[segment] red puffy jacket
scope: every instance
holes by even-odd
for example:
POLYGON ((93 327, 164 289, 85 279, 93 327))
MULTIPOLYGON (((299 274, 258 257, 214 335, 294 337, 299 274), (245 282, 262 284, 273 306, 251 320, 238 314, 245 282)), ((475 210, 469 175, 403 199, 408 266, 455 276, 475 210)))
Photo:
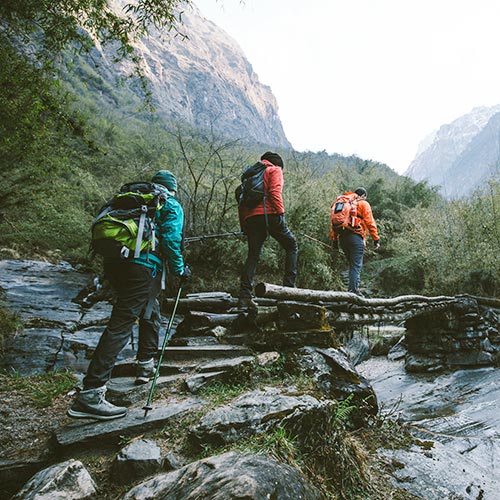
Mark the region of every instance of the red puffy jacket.
POLYGON ((245 221, 250 217, 257 215, 262 215, 265 213, 282 215, 285 211, 282 196, 283 185, 284 181, 282 168, 274 165, 266 160, 261 160, 267 167, 264 176, 264 185, 266 208, 266 213, 264 210, 264 200, 256 206, 251 208, 242 206, 239 207, 239 218, 241 227, 243 227, 245 221))

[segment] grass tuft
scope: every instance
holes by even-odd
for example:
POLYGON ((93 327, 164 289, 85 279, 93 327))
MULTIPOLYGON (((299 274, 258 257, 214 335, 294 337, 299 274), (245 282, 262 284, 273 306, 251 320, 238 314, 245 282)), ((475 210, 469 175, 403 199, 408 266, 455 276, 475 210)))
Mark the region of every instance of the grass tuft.
POLYGON ((73 388, 77 382, 76 378, 71 372, 65 371, 60 371, 56 372, 22 377, 16 373, 12 374, 0 374, 0 382, 3 388, 8 390, 15 391, 26 398, 34 405, 39 408, 43 408, 51 406, 55 398, 60 395, 65 394, 73 388))

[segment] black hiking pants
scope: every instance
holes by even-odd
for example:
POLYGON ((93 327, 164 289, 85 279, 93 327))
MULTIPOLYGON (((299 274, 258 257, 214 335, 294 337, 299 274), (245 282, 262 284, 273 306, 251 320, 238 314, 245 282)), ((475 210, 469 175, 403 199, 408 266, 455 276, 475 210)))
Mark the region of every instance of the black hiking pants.
POLYGON ((135 323, 139 318, 138 360, 147 360, 156 356, 157 352, 161 317, 159 303, 157 297, 161 288, 161 272, 142 265, 124 261, 105 263, 104 272, 112 287, 116 296, 116 301, 112 310, 110 319, 99 341, 83 381, 85 390, 100 387, 106 384, 109 379, 119 353, 127 344, 130 339, 135 323))
POLYGON ((266 218, 263 214, 250 217, 245 221, 244 231, 247 236, 248 248, 248 253, 241 276, 240 285, 240 298, 252 298, 253 282, 262 247, 266 239, 268 234, 276 240, 285 251, 285 266, 283 282, 283 286, 294 287, 297 274, 297 267, 298 245, 294 235, 287 226, 284 215, 267 214, 268 224, 266 227, 266 218))

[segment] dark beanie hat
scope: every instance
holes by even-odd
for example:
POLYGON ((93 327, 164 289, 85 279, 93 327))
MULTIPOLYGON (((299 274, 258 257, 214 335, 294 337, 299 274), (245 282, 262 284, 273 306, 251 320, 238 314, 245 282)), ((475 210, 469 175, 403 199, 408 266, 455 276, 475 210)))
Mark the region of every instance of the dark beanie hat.
POLYGON ((358 187, 354 192, 359 196, 363 196, 363 195, 367 196, 367 191, 366 189, 362 187, 358 187))
POLYGON ((262 160, 266 160, 273 164, 274 165, 279 167, 284 168, 284 164, 282 159, 280 155, 276 153, 268 151, 263 154, 260 159, 262 160))
POLYGON ((167 170, 160 170, 153 176, 152 181, 153 183, 160 184, 167 188, 168 190, 177 192, 177 182, 176 178, 173 173, 167 170))

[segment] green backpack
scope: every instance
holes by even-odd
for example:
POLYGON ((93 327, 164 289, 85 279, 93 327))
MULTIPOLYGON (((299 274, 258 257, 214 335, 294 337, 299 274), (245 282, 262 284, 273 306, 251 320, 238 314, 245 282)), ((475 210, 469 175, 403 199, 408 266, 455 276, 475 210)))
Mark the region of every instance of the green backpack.
POLYGON ((156 252, 158 241, 155 233, 157 212, 163 207, 169 194, 163 186, 148 182, 126 183, 115 196, 102 207, 91 228, 92 235, 91 248, 94 253, 101 255, 105 258, 119 258, 124 259, 137 258, 144 253, 156 252))

